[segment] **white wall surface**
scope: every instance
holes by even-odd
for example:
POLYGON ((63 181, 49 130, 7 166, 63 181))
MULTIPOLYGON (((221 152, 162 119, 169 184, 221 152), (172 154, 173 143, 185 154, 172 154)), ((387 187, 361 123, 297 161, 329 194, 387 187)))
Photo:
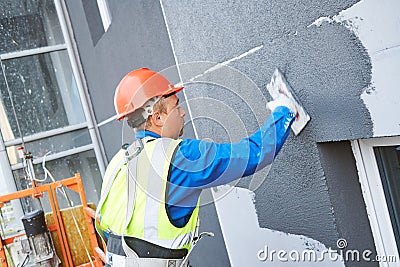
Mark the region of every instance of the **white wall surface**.
POLYGON ((369 110, 374 124, 374 136, 391 136, 400 135, 400 31, 400 1, 396 0, 363 0, 348 9, 341 12, 336 16, 332 18, 322 17, 313 24, 319 26, 321 23, 334 21, 343 23, 358 36, 370 56, 372 65, 372 83, 370 87, 365 89, 361 97, 369 110))
POLYGON ((328 253, 329 249, 319 241, 301 235, 297 235, 259 227, 256 210, 254 204, 254 193, 247 189, 228 186, 220 186, 213 190, 213 195, 217 209, 218 214, 228 253, 232 266, 285 266, 289 265, 300 266, 345 266, 339 255, 339 248, 331 248, 331 252, 328 253), (308 253, 312 253, 313 257, 309 258, 308 253), (241 223, 234 223, 239 219, 241 223), (332 251, 337 249, 337 253, 332 251))

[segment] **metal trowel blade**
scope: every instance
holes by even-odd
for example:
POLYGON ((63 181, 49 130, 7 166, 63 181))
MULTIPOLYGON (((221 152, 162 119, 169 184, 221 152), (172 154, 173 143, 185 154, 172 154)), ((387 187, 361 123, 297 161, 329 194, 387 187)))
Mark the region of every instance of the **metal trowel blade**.
POLYGON ((296 96, 293 90, 286 80, 286 79, 280 70, 276 69, 271 79, 271 81, 266 87, 271 96, 274 100, 282 94, 286 95, 292 102, 296 107, 297 111, 296 118, 294 122, 291 127, 291 128, 295 135, 298 135, 304 128, 310 120, 310 117, 296 96))

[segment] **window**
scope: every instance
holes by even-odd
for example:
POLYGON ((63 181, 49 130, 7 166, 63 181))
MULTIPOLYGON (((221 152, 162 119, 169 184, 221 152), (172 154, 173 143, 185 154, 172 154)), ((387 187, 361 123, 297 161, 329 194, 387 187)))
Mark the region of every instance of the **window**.
POLYGON ((111 15, 109 10, 108 1, 109 0, 97 0, 97 2, 101 18, 103 26, 105 32, 107 31, 111 23, 111 15))
POLYGON ((64 39, 54 3, 50 0, 2 0, 0 3, 0 31, 1 41, 0 52, 1 54, 42 47, 51 46, 64 43, 64 39))
POLYGON ((94 46, 96 46, 98 42, 106 31, 107 31, 111 23, 111 15, 109 9, 107 0, 82 0, 82 4, 84 9, 86 20, 92 40, 94 46))
MULTIPOLYGON (((44 171, 42 167, 42 161, 46 155, 46 167, 52 174, 56 180, 72 177, 76 172, 80 172, 88 201, 96 203, 99 198, 104 165, 99 147, 99 141, 95 131, 90 125, 93 125, 73 51, 60 0, 1 0, 0 5, 0 81, 0 188, 2 194, 31 187, 25 171, 18 149, 23 143, 26 150, 32 152, 35 175, 40 179, 44 179, 44 171)), ((21 214, 39 208, 50 211, 49 203, 45 200, 40 202, 27 197, 21 201, 5 205, 0 211, 1 229, 3 233, 11 234, 16 232, 21 214)), ((59 198, 61 208, 68 207, 65 199, 59 198)), ((72 202, 78 197, 71 193, 72 202)))
MULTIPOLYGON (((352 146, 358 168, 362 190, 378 255, 383 256, 395 256, 399 260, 400 236, 399 238, 400 192, 400 137, 390 137, 386 138, 377 138, 352 141, 352 146)), ((394 266, 399 263, 382 262, 380 266, 394 266)))
POLYGON ((24 136, 81 123, 85 121, 82 105, 78 94, 75 80, 70 66, 70 62, 66 50, 61 50, 48 53, 35 54, 30 56, 12 58, 2 61, 4 72, 0 77, 2 103, 2 107, 5 111, 7 118, 2 129, 3 136, 6 141, 20 137, 17 127, 17 119, 22 135, 24 136), (11 101, 13 102, 14 107, 17 112, 15 117, 11 101), (11 128, 11 132, 5 129, 11 128))
POLYGON ((391 221, 394 233, 396 239, 397 245, 398 250, 400 250, 400 145, 397 146, 374 147, 374 151, 378 166, 383 188, 385 195, 391 221))

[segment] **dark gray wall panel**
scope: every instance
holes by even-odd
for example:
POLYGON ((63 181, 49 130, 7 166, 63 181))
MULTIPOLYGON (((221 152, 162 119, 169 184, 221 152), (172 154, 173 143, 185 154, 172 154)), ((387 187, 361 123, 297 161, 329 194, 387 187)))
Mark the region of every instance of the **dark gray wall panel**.
MULTIPOLYGON (((348 245, 346 249, 357 250, 361 252, 365 250, 369 250, 373 252, 371 258, 375 258, 376 252, 374 242, 362 195, 357 171, 355 167, 355 160, 351 148, 350 142, 346 141, 338 142, 322 143, 318 144, 318 148, 328 187, 330 197, 335 215, 335 220, 339 237, 345 239, 348 245)), ((379 266, 378 262, 366 262, 361 260, 360 262, 355 262, 351 261, 346 263, 346 266, 379 266)))
POLYGON ((258 213, 260 226, 266 228, 292 233, 304 235, 320 241, 326 245, 335 248, 338 237, 334 223, 334 214, 332 213, 328 190, 324 176, 324 172, 321 165, 316 145, 311 142, 311 138, 305 134, 294 138, 290 137, 273 164, 271 170, 262 186, 256 192, 255 202, 258 213))

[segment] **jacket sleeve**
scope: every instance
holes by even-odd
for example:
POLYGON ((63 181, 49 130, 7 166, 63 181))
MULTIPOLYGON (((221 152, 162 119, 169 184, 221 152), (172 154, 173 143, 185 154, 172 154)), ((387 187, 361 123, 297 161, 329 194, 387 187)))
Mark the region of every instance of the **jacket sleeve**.
POLYGON ((230 182, 241 177, 248 176, 270 164, 280 150, 290 132, 290 127, 294 120, 294 113, 290 111, 287 107, 279 106, 274 111, 264 124, 251 136, 242 139, 236 143, 224 143, 220 144, 201 140, 184 139, 181 143, 175 154, 172 164, 170 175, 170 181, 173 185, 185 188, 202 189, 229 183, 230 182))

